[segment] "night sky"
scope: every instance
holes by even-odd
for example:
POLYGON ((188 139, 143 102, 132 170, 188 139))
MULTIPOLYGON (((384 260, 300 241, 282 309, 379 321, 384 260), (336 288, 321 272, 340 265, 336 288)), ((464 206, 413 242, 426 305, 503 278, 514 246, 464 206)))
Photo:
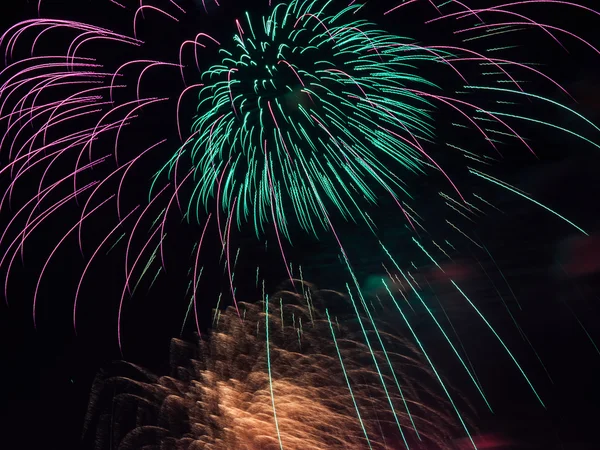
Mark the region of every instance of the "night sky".
MULTIPOLYGON (((596 272, 572 279, 558 276, 555 263, 596 257, 595 246, 584 243, 582 250, 564 257, 571 231, 536 208, 507 194, 482 190, 503 212, 485 217, 471 228, 486 244, 513 283, 514 294, 524 303, 518 319, 539 355, 535 355, 515 331, 500 302, 486 299, 482 308, 498 330, 509 330, 507 341, 533 379, 547 405, 546 412, 537 402, 512 364, 475 315, 459 306, 449 308, 497 411, 494 417, 481 413, 481 430, 509 435, 524 443, 513 448, 598 449, 597 422, 598 417, 600 352, 591 341, 600 339, 598 282, 596 272), (544 362, 551 379, 539 363, 538 357, 544 362)), ((74 204, 33 234, 24 250, 25 265, 18 258, 9 282, 7 303, 0 302, 0 448, 93 448, 91 436, 81 437, 91 384, 98 371, 121 357, 116 340, 117 312, 123 284, 123 257, 120 251, 111 252, 93 265, 81 294, 76 335, 72 323, 73 298, 81 271, 87 260, 80 255, 76 238, 69 239, 55 255, 42 282, 37 309, 37 330, 32 322, 32 298, 38 275, 64 224, 79 216, 74 204)), ((539 134, 534 128, 525 132, 539 144, 540 161, 520 149, 506 149, 510 159, 497 173, 593 232, 600 229, 598 165, 597 149, 556 133, 539 134)), ((187 308, 186 291, 191 248, 202 231, 201 225, 181 223, 175 212, 166 257, 167 273, 149 288, 149 281, 141 284, 138 295, 127 301, 123 314, 124 358, 158 373, 168 373, 169 339, 180 335, 187 308)), ((539 52, 517 47, 515 59, 552 61, 547 71, 575 93, 579 110, 596 122, 600 116, 599 56, 574 44, 569 54, 541 39, 528 44, 539 52)), ((202 30, 226 40, 236 29, 219 26, 246 11, 243 3, 230 1, 225 12, 212 7, 207 17, 200 1, 180 0, 190 11, 185 21, 166 35, 153 39, 152 51, 140 56, 158 59, 176 59, 174 44, 202 30)), ((333 239, 315 240, 300 230, 291 230, 295 243, 289 254, 291 260, 301 260, 321 288, 343 289, 348 277, 341 269, 333 239)), ((41 13, 96 24, 127 33, 132 24, 105 0, 44 1, 41 13)), ((275 247, 265 254, 250 229, 235 236, 233 245, 248 249, 239 262, 241 272, 252 273, 258 263, 271 291, 287 276, 275 247)), ((382 271, 378 257, 364 241, 360 225, 342 224, 341 228, 361 279, 382 271)), ((155 111, 122 138, 125 151, 156 141, 164 132, 165 118, 155 111)), ((418 25, 432 14, 411 10, 415 18, 405 23, 386 18, 386 28, 435 43, 448 34, 445 29, 418 25)), ((416 252, 405 245, 406 231, 384 205, 372 213, 383 237, 396 252, 416 252)), ((123 201, 128 206, 146 198, 148 177, 157 161, 148 161, 132 174, 123 201)), ((222 265, 206 268, 205 280, 198 299, 210 305, 227 284, 222 265)), ((442 182, 409 178, 429 217, 435 217, 438 207, 434 195, 442 182)), ((0 6, 0 28, 35 15, 37 1, 19 2, 20 6, 0 6)), ((591 20, 577 13, 557 19, 560 24, 598 42, 591 20)), ((115 223, 101 221, 101 216, 83 228, 88 253, 115 223)), ((467 385, 451 356, 439 348, 435 356, 459 388, 467 385)), ((216 227, 210 227, 206 252, 219 256, 219 245, 216 227)), ((459 176, 463 164, 439 153, 440 163, 459 176)), ((170 89, 158 71, 146 87, 157 92, 170 89)), ((30 197, 32 186, 15 189, 13 201, 16 206, 30 197)), ((438 338, 422 320, 419 331, 434 348, 438 338)), ((253 284, 239 286, 239 297, 255 301, 253 284)), ((204 332, 212 320, 209 306, 198 312, 204 332)), ((463 255, 472 262, 483 255, 467 243, 463 255)), ((0 231, 11 219, 12 211, 7 207, 0 213, 0 231)), ((94 56, 110 61, 111 49, 94 48, 94 56)), ((190 320, 184 325, 183 338, 193 339, 195 328, 190 320)), ((457 294, 447 294, 447 305, 458 305, 457 294)), ((141 35, 156 33, 142 21, 141 35)), ((440 116, 441 127, 447 127, 452 118, 440 116)), ((482 279, 475 277, 468 285, 475 290, 482 279)), ((8 177, 0 175, 2 190, 8 185, 8 177)), ((2 166, 8 161, 3 147, 0 159, 2 166)), ((367 13, 376 16, 380 11, 373 6, 367 13)), ((542 111, 541 115, 551 120, 559 118, 542 111)), ((166 132, 176 142, 175 129, 166 132)), ((507 37, 507 45, 520 45, 507 37)))

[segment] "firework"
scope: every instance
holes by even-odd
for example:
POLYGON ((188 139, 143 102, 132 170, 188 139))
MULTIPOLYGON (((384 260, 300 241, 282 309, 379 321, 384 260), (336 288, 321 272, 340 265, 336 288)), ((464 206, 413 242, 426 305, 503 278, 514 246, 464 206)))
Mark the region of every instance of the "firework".
MULTIPOLYGON (((299 231, 322 243, 346 277, 344 284, 356 316, 371 319, 371 309, 358 276, 368 271, 352 253, 351 247, 364 247, 395 282, 379 279, 372 290, 419 343, 409 312, 419 309, 455 354, 484 400, 482 387, 456 343, 449 336, 449 327, 428 302, 411 270, 424 260, 445 274, 444 281, 498 341, 541 403, 541 398, 515 356, 481 308, 478 301, 447 268, 462 245, 475 246, 495 264, 491 253, 467 226, 498 207, 477 188, 482 185, 522 198, 583 235, 588 234, 577 224, 500 178, 494 167, 517 152, 536 158, 536 136, 553 130, 576 138, 591 148, 599 146, 590 137, 599 127, 568 106, 572 99, 566 89, 532 62, 511 56, 515 41, 565 46, 563 37, 597 57, 598 48, 566 28, 534 20, 536 7, 580 13, 597 20, 598 12, 574 2, 527 0, 482 7, 472 2, 414 0, 367 8, 359 2, 300 0, 262 3, 246 13, 236 12, 233 3, 201 2, 187 10, 183 2, 106 2, 114 16, 131 19, 130 30, 63 19, 37 18, 12 25, 0 38, 7 65, 0 75, 0 119, 5 127, 0 145, 7 161, 0 171, 9 179, 1 201, 4 209, 12 202, 13 213, 1 237, 0 266, 7 272, 4 293, 8 295, 8 279, 29 241, 55 219, 63 229, 57 233, 52 227, 50 249, 34 285, 33 320, 46 273, 59 249, 75 237, 85 260, 74 292, 73 323, 75 327, 78 299, 93 262, 119 246, 124 252, 124 272, 118 310, 118 337, 120 347, 123 306, 143 281, 150 285, 167 267, 170 248, 185 228, 195 235, 190 251, 188 275, 189 312, 199 333, 198 305, 203 273, 222 262, 226 286, 220 298, 243 316, 235 296, 242 285, 264 286, 271 263, 254 265, 251 250, 277 252, 281 276, 303 278, 310 269, 308 256, 290 245, 299 231), (434 42, 416 41, 397 32, 423 12, 434 14, 421 26, 434 42), (401 246, 388 243, 381 230, 389 221, 403 231, 401 246), (550 114, 550 109, 571 116, 579 125, 565 125, 550 114), (102 232, 89 237, 85 232, 91 222, 103 224, 102 232), (154 30, 165 27, 174 33, 157 36, 154 30), (249 243, 239 244, 248 233, 258 236, 249 243), (527 42, 527 32, 542 36, 527 42), (399 252, 409 246, 415 250, 408 255, 399 252), (73 204, 79 208, 71 221, 73 204), (344 230, 355 223, 353 234, 344 230)), ((368 348, 374 343, 365 330, 362 338, 368 348)))
POLYGON ((324 301, 347 302, 344 295, 329 291, 319 291, 309 284, 297 282, 304 295, 295 293, 292 289, 278 292, 265 301, 255 304, 239 303, 244 319, 239 319, 234 307, 220 313, 212 333, 199 347, 176 340, 171 344, 172 377, 157 377, 129 363, 117 369, 122 376, 100 375, 96 380, 87 426, 98 423, 98 448, 111 448, 115 446, 184 449, 200 448, 213 449, 293 449, 426 448, 452 449, 452 440, 461 429, 422 354, 408 342, 381 330, 388 352, 381 347, 370 350, 362 341, 355 317, 332 316, 326 308, 324 313, 318 311, 324 301))
MULTIPOLYGON (((123 236, 118 232, 127 226, 124 300, 137 280, 149 274, 150 261, 165 263, 166 232, 178 206, 185 220, 199 222, 201 226, 192 261, 192 292, 196 292, 201 270, 203 236, 211 221, 217 223, 232 297, 235 302, 234 273, 236 253, 231 247, 233 228, 254 228, 259 240, 271 226, 288 277, 293 276, 286 250, 291 228, 317 235, 319 228, 332 233, 342 254, 346 254, 337 225, 348 219, 362 224, 378 240, 377 224, 371 216, 375 204, 395 207, 398 220, 415 233, 413 239, 428 258, 446 258, 451 246, 421 240, 424 223, 405 178, 412 174, 440 174, 447 187, 441 195, 447 207, 471 220, 490 206, 486 200, 471 192, 471 181, 462 189, 437 161, 440 142, 459 159, 469 158, 467 174, 528 199, 526 195, 476 166, 492 162, 504 143, 514 142, 533 154, 533 145, 516 131, 519 122, 539 123, 555 129, 561 126, 510 112, 521 99, 568 111, 593 130, 595 126, 557 101, 528 91, 512 70, 568 94, 559 84, 530 64, 497 57, 497 49, 482 51, 451 45, 426 45, 391 33, 361 16, 363 4, 296 0, 286 4, 274 3, 263 17, 248 12, 232 22, 232 38, 222 41, 196 28, 179 47, 173 47, 171 62, 143 57, 155 42, 140 29, 151 19, 188 27, 181 4, 170 2, 133 6, 112 2, 116 12, 133 18, 133 34, 125 34, 95 25, 59 19, 33 19, 16 24, 1 36, 8 66, 2 71, 2 122, 6 125, 1 147, 10 160, 1 170, 12 178, 2 200, 5 206, 21 184, 34 178, 35 194, 19 206, 2 236, 4 252, 0 262, 8 274, 29 236, 73 201, 81 205, 81 215, 65 231, 40 272, 35 295, 53 254, 69 235, 77 235, 82 253, 89 256, 83 276, 102 248, 108 248, 123 236), (138 148, 126 150, 119 146, 130 127, 154 123, 149 116, 173 110, 172 123, 182 141, 178 145, 168 139, 147 143, 137 138, 138 148), (128 181, 147 158, 159 162, 157 170, 146 174, 148 201, 130 205, 122 200, 128 181), (106 218, 109 206, 116 207, 114 229, 84 252, 83 225, 102 213, 106 218), (440 108, 448 110, 457 124, 453 135, 477 133, 489 150, 463 148, 460 138, 437 135, 440 108), (88 49, 99 43, 129 49, 101 61, 88 49), (162 91, 146 80, 155 72, 174 73, 174 82, 162 91), (62 44, 68 34, 63 54, 46 52, 43 44, 54 38, 62 44), (182 108, 182 102, 195 95, 199 97, 195 115, 182 108), (149 237, 136 244, 146 221, 151 222, 149 237), (467 77, 488 82, 480 85, 470 84, 467 77), (218 54, 219 64, 207 64, 218 54), (24 49, 29 55, 14 59, 24 49)), ((535 6, 540 2, 529 1, 474 10, 461 3, 449 2, 427 26, 458 19, 464 27, 455 32, 462 35, 476 32, 466 21, 475 21, 483 33, 506 35, 516 27, 540 29, 554 39, 566 33, 597 52, 593 45, 561 28, 535 22, 513 10, 525 3, 535 6)), ((443 227, 462 238, 474 239, 448 218, 443 227)), ((408 3, 389 8, 383 16, 410 14, 408 3)), ((583 6, 549 1, 549 5, 586 10, 583 6)))

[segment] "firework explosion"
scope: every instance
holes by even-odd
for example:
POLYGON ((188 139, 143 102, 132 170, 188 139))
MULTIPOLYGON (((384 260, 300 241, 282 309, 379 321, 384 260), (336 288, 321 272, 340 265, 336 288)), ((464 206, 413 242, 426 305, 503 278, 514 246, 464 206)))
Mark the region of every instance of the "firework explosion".
MULTIPOLYGON (((333 16, 327 3, 311 2, 293 2, 276 6, 260 27, 248 17, 247 23, 249 36, 235 36, 235 53, 224 51, 224 63, 211 67, 202 75, 207 85, 200 90, 199 116, 193 126, 192 166, 200 173, 196 187, 200 204, 206 204, 209 197, 221 196, 223 210, 228 211, 240 222, 252 218, 258 233, 268 221, 286 236, 287 223, 292 220, 313 234, 317 225, 329 228, 329 204, 346 216, 360 215, 363 198, 375 202, 376 198, 370 185, 377 183, 396 198, 402 190, 398 169, 421 170, 427 156, 418 141, 432 136, 432 120, 426 109, 432 107, 428 97, 417 95, 432 84, 421 77, 411 67, 442 62, 449 55, 433 50, 428 51, 403 38, 380 31, 366 21, 353 21, 353 16, 362 6, 354 5, 333 16)), ((185 152, 185 148, 168 164, 173 167, 185 152)))
POLYGON ((422 354, 410 344, 380 328, 377 334, 393 352, 386 352, 383 347, 370 349, 363 343, 356 319, 319 312, 326 302, 346 303, 344 296, 332 291, 319 291, 309 284, 296 282, 300 295, 292 289, 278 292, 267 301, 256 304, 239 303, 244 317, 241 321, 233 307, 217 315, 214 332, 197 347, 178 340, 173 341, 171 351, 172 376, 160 378, 129 364, 118 369, 121 376, 98 375, 88 416, 88 428, 98 420, 98 448, 123 448, 220 449, 377 449, 406 447, 449 449, 461 428, 422 354), (383 390, 380 378, 384 378, 390 389, 383 390))
MULTIPOLYGON (((510 70, 518 70, 566 93, 560 85, 531 65, 452 45, 425 45, 390 33, 360 17, 363 5, 326 1, 298 1, 273 5, 264 17, 248 14, 235 20, 234 37, 223 43, 207 33, 197 32, 173 51, 174 62, 134 57, 148 45, 139 35, 142 24, 156 16, 176 25, 183 20, 184 8, 173 1, 161 5, 144 4, 132 9, 113 1, 118 13, 133 15, 133 35, 121 34, 99 26, 58 19, 32 19, 13 26, 1 36, 8 66, 2 71, 2 119, 6 128, 1 147, 10 160, 1 171, 13 178, 1 201, 6 205, 19 185, 34 178, 38 187, 30 198, 18 207, 2 237, 4 252, 0 262, 8 274, 29 236, 73 201, 81 206, 81 214, 58 242, 40 273, 35 295, 53 254, 69 235, 77 235, 82 252, 89 257, 75 295, 75 303, 84 277, 97 254, 124 236, 118 232, 127 226, 124 299, 137 280, 147 275, 154 259, 164 264, 166 232, 178 206, 185 219, 202 225, 192 259, 192 291, 196 292, 200 276, 203 238, 212 221, 217 222, 231 293, 235 303, 234 271, 237 255, 231 245, 235 229, 253 227, 259 239, 272 226, 283 265, 292 278, 292 262, 286 256, 290 227, 301 228, 316 236, 320 227, 334 236, 347 269, 351 268, 334 220, 363 223, 378 243, 377 225, 371 216, 374 207, 389 199, 426 258, 446 258, 452 246, 425 241, 418 233, 426 230, 404 179, 409 174, 440 174, 449 188, 440 194, 451 210, 472 219, 490 205, 476 194, 464 192, 429 152, 437 139, 435 109, 446 108, 457 123, 453 135, 476 133, 490 151, 461 149, 459 139, 443 141, 447 149, 471 160, 464 169, 470 175, 527 198, 525 194, 476 167, 489 164, 505 140, 520 144, 527 153, 535 150, 512 124, 526 121, 563 129, 558 125, 503 111, 523 99, 569 111, 592 130, 596 126, 558 102, 527 91, 510 70), (173 106, 173 121, 182 143, 171 145, 170 158, 162 158, 171 141, 166 139, 128 151, 118 146, 129 127, 154 123, 146 112, 167 111, 173 106), (130 178, 145 158, 165 161, 147 183, 149 201, 128 207, 122 199, 130 178), (108 205, 116 205, 115 226, 92 250, 84 251, 84 224, 100 214, 109 215, 108 205), (171 70, 181 81, 157 95, 143 93, 150 72, 171 70), (85 50, 96 44, 130 47, 124 61, 99 61, 85 50), (467 83, 467 76, 483 75, 482 67, 501 78, 480 86, 467 83), (49 54, 42 45, 60 32, 54 49, 66 39, 64 54, 49 54), (181 108, 182 101, 195 93, 200 96, 195 117, 181 108), (463 88, 449 92, 421 74, 442 71, 441 82, 463 88), (151 221, 149 236, 137 244, 146 220, 151 221), (474 103, 474 97, 497 96, 493 102, 474 103), (31 55, 11 61, 23 46, 31 55), (220 64, 202 65, 219 54, 220 64)), ((558 34, 569 34, 597 52, 594 46, 562 29, 536 22, 512 10, 529 1, 474 10, 459 2, 449 2, 428 25, 459 18, 475 20, 482 31, 506 34, 516 26, 538 29, 558 41, 558 34), (489 22, 495 18, 519 22, 489 22)), ((444 226, 462 238, 472 239, 449 219, 444 226)), ((408 4, 398 4, 383 15, 408 14, 408 4)), ((578 9, 586 8, 566 2, 543 2, 578 9)), ((475 28, 465 27, 456 33, 473 33, 475 28)), ((382 259, 392 257, 383 248, 382 259)))
MULTIPOLYGON (((236 297, 238 287, 272 282, 247 255, 250 248, 276 250, 282 274, 290 278, 308 276, 304 258, 291 257, 294 230, 333 244, 354 312, 374 323, 349 247, 356 241, 369 248, 395 282, 376 280, 377 299, 391 306, 417 343, 409 312, 419 308, 441 334, 484 399, 482 387, 435 311, 430 308, 410 270, 414 260, 426 261, 448 275, 448 284, 486 326, 514 363, 537 398, 542 401, 514 354, 458 279, 444 270, 462 243, 484 248, 462 223, 475 221, 496 206, 474 187, 483 184, 531 202, 548 213, 548 220, 565 223, 586 235, 578 225, 497 177, 494 168, 516 148, 533 159, 537 150, 532 138, 548 129, 576 137, 591 148, 598 146, 589 136, 599 128, 566 105, 572 101, 567 90, 533 63, 512 57, 506 37, 537 33, 553 45, 564 46, 563 38, 597 56, 598 48, 567 29, 535 20, 535 8, 577 12, 597 20, 598 12, 573 2, 528 0, 479 7, 473 2, 414 0, 377 7, 352 1, 291 0, 287 3, 267 1, 246 13, 225 14, 232 2, 135 1, 106 3, 113 9, 109 27, 63 19, 37 18, 18 23, 7 30, 0 39, 7 65, 0 75, 0 117, 4 131, 0 144, 6 163, 0 171, 9 180, 1 201, 3 210, 11 204, 13 213, 0 238, 0 265, 5 271, 4 295, 8 298, 8 279, 32 236, 51 228, 51 248, 35 283, 33 306, 34 323, 41 286, 56 253, 75 237, 85 261, 74 291, 73 324, 76 328, 77 306, 85 280, 102 254, 121 247, 124 255, 124 273, 118 311, 118 337, 120 347, 122 308, 144 279, 151 284, 168 267, 169 249, 184 227, 195 230, 188 273, 189 315, 200 332, 198 297, 205 269, 222 263, 226 279, 221 306, 228 302, 242 316, 236 297), (423 11, 433 14, 421 27, 449 35, 432 44, 397 35, 398 23, 412 23, 423 11), (379 227, 382 213, 407 230, 405 241, 420 256, 407 258, 385 240, 379 227), (435 226, 425 219, 423 192, 410 182, 423 175, 445 208, 435 208, 435 226), (580 124, 571 128, 546 118, 550 108, 570 116, 580 124), (182 41, 171 47, 167 37, 154 37, 152 25, 170 29, 182 41), (86 228, 96 220, 109 227, 99 235, 86 236, 86 228), (130 32, 111 27, 115 17, 131 20, 130 32), (259 238, 242 246, 238 237, 249 231, 259 238), (355 222, 360 234, 348 235, 343 228, 355 222), (221 31, 201 27, 214 19, 221 31), (47 225, 59 221, 60 232, 47 225), (73 205, 77 206, 77 217, 71 221, 73 205), (217 251, 206 248, 217 240, 217 251)), ((372 342, 365 330, 362 339, 369 348, 372 342)))

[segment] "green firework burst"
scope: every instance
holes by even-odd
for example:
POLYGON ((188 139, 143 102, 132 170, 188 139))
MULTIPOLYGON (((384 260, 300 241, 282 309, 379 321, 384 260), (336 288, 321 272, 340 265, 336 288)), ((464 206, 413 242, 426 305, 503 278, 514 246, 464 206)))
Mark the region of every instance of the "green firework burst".
POLYGON ((332 2, 292 0, 289 4, 278 4, 268 16, 257 22, 246 13, 247 29, 240 27, 230 50, 221 50, 222 61, 204 72, 197 117, 193 126, 193 140, 173 157, 166 167, 174 168, 178 159, 188 154, 193 160, 195 188, 189 209, 209 204, 209 198, 216 197, 220 208, 232 214, 239 223, 253 219, 257 233, 271 220, 286 237, 290 216, 296 218, 301 227, 313 233, 321 226, 326 227, 330 208, 350 219, 362 213, 361 204, 378 199, 372 185, 380 186, 396 198, 403 189, 398 168, 421 172, 428 157, 420 143, 433 137, 432 105, 429 100, 410 89, 436 88, 434 84, 419 75, 417 69, 424 64, 443 64, 446 53, 424 49, 408 39, 382 31, 369 21, 353 19, 362 5, 353 5, 331 14, 332 2))

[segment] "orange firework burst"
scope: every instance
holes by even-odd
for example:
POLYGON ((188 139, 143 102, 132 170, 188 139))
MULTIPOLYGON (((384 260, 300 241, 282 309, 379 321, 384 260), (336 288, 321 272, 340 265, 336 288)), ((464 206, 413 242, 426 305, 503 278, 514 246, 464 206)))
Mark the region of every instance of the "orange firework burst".
POLYGON ((332 291, 320 291, 306 283, 297 283, 296 290, 282 290, 258 303, 241 305, 242 319, 232 307, 216 314, 214 328, 209 337, 194 345, 175 339, 172 343, 171 355, 172 375, 167 377, 157 377, 138 367, 127 363, 120 370, 122 376, 98 375, 94 387, 85 429, 96 428, 98 448, 207 449, 389 449, 404 448, 423 449, 434 448, 453 449, 452 439, 460 435, 462 416, 456 417, 450 405, 447 388, 442 389, 420 353, 415 347, 374 321, 335 315, 327 309, 329 305, 340 305, 343 295, 332 291))

